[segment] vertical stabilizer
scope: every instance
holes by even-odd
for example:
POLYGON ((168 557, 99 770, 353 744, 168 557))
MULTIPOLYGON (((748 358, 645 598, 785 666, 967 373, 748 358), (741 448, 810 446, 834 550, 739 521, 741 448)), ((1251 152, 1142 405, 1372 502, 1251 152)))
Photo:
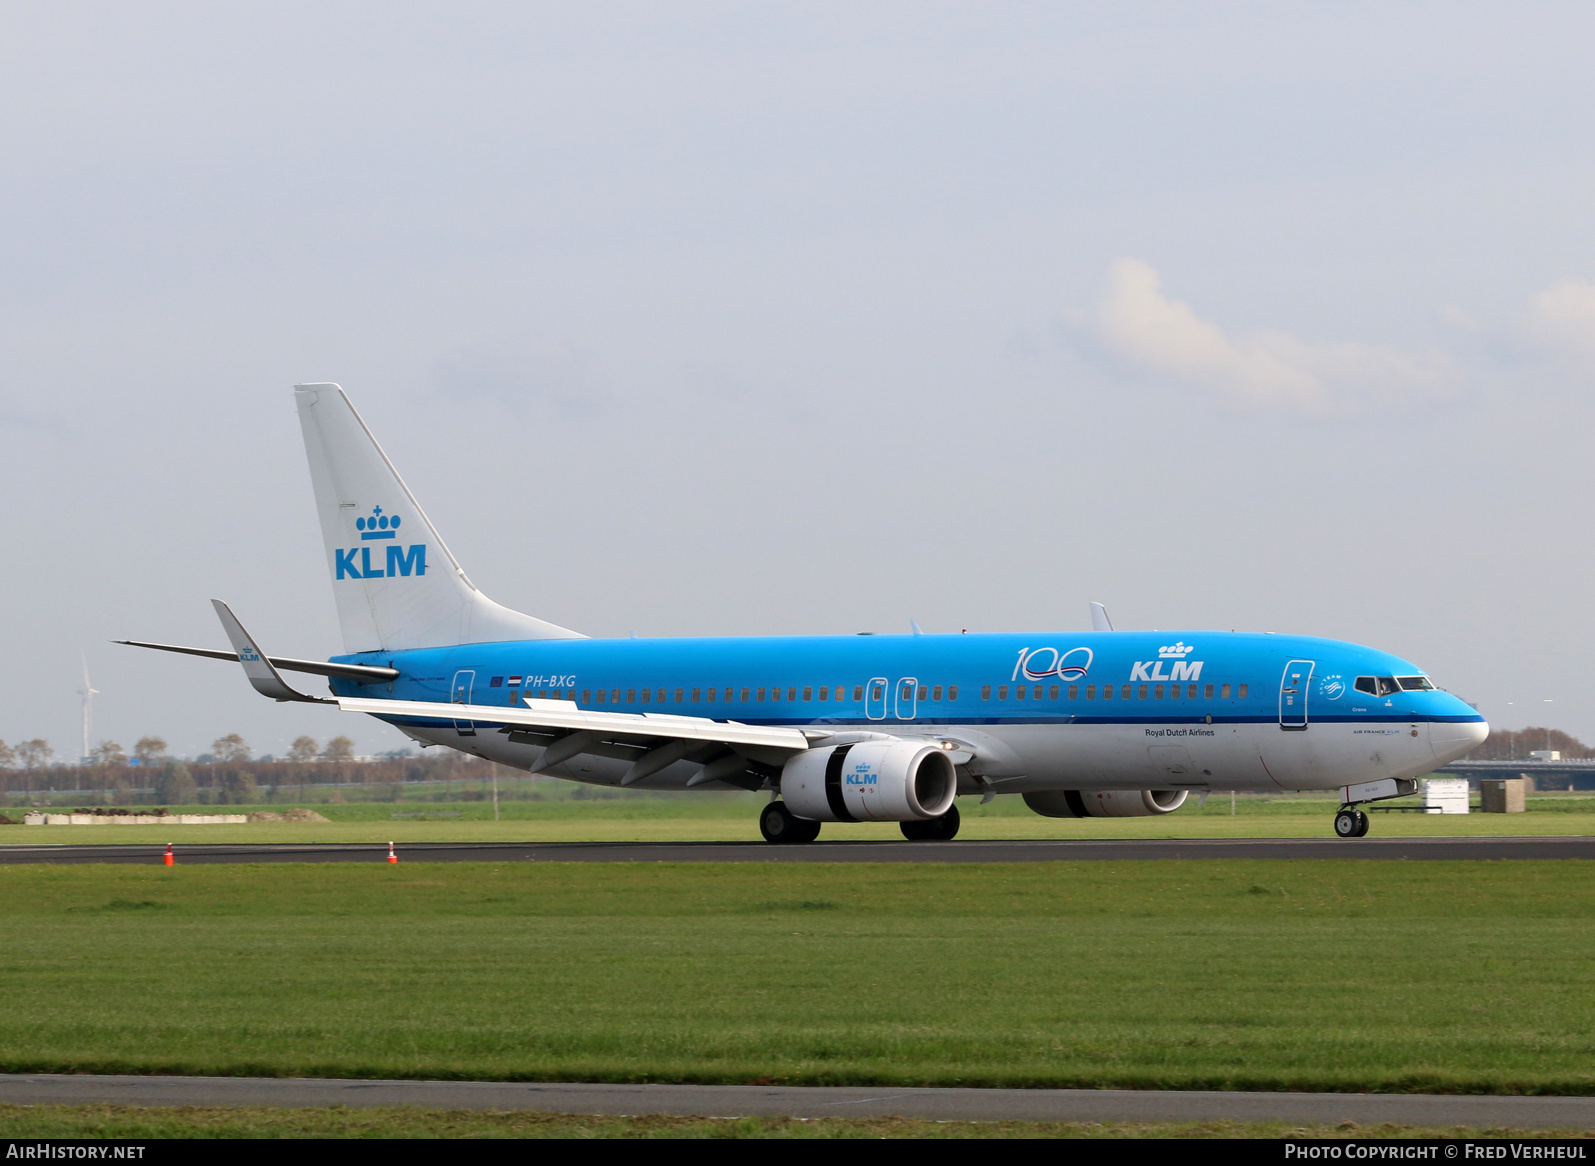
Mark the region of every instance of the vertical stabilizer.
POLYGON ((580 634, 504 607, 488 599, 469 580, 339 385, 329 383, 297 385, 295 394, 346 652, 385 651, 509 640, 582 638, 580 634))

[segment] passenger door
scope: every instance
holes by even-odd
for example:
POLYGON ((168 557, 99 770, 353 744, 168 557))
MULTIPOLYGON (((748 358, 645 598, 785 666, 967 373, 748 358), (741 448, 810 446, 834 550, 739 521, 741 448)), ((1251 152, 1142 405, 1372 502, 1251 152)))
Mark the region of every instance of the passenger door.
POLYGON ((1286 665, 1281 681, 1279 703, 1279 725, 1283 731, 1305 731, 1308 727, 1308 695, 1315 662, 1308 660, 1292 660, 1286 665))
MULTIPOLYGON (((451 690, 451 703, 460 704, 471 704, 473 694, 475 670, 462 670, 455 673, 451 690)), ((454 724, 459 736, 476 736, 474 722, 469 720, 455 719, 454 724)))

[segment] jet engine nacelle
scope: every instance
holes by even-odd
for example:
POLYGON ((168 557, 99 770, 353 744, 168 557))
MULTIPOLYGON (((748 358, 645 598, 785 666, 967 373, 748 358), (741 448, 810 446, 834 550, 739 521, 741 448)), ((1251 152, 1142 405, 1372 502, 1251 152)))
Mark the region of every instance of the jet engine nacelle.
POLYGON ((1059 818, 1156 816, 1173 812, 1185 803, 1187 791, 1161 790, 1096 791, 1050 790, 1024 793, 1022 797, 1029 808, 1040 815, 1059 818))
POLYGON ((952 805, 958 788, 954 762, 940 746, 923 742, 872 740, 812 749, 786 761, 780 781, 781 794, 790 811, 799 817, 819 821, 912 821, 941 817, 952 805))

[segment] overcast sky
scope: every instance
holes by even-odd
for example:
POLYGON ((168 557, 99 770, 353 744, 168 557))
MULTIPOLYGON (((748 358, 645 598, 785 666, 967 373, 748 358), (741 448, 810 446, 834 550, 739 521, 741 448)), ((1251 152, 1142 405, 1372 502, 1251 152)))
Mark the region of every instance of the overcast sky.
POLYGON ((1123 628, 1273 630, 1351 639, 1405 655, 1505 728, 1549 721, 1595 739, 1589 508, 1595 359, 1595 9, 1577 4, 347 4, 0 4, 0 432, 6 520, 0 738, 48 737, 62 757, 77 755, 81 651, 97 688, 94 739, 158 734, 187 755, 236 730, 261 753, 345 731, 365 753, 403 742, 373 721, 261 700, 234 667, 109 645, 123 637, 223 646, 208 598, 226 598, 269 652, 323 657, 341 650, 290 385, 327 379, 344 385, 478 585, 498 601, 595 636, 838 632, 1080 629, 1100 599, 1123 628))

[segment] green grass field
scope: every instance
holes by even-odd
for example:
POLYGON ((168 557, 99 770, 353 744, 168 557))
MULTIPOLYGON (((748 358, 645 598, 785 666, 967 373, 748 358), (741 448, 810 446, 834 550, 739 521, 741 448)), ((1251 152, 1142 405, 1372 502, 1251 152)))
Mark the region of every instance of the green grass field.
POLYGON ((1475 863, 1224 860, 971 865, 833 864, 285 864, 205 866, 0 866, 6 940, 0 947, 0 1070, 587 1080, 1588 1093, 1595 1085, 1595 864, 1573 861, 1475 863))
MULTIPOLYGON (((0 844, 259 842, 304 843, 415 841, 758 841, 757 812, 769 795, 702 794, 652 795, 606 800, 507 801, 500 804, 500 821, 494 822, 492 805, 481 802, 317 804, 311 808, 332 820, 328 823, 254 823, 236 826, 0 826, 0 844)), ((960 799, 961 839, 1107 838, 1332 837, 1331 821, 1338 802, 1320 797, 1278 795, 1239 797, 1233 817, 1228 796, 1215 794, 1199 811, 1194 799, 1176 813, 1155 818, 1054 820, 1033 814, 1017 796, 1004 796, 983 807, 976 798, 960 799)), ((1541 794, 1529 799, 1529 813, 1433 815, 1373 811, 1372 837, 1595 834, 1595 796, 1541 794)), ((902 839, 896 824, 827 824, 821 836, 827 839, 902 839)), ((177 808, 187 813, 282 812, 289 802, 251 807, 203 806, 177 808)))

